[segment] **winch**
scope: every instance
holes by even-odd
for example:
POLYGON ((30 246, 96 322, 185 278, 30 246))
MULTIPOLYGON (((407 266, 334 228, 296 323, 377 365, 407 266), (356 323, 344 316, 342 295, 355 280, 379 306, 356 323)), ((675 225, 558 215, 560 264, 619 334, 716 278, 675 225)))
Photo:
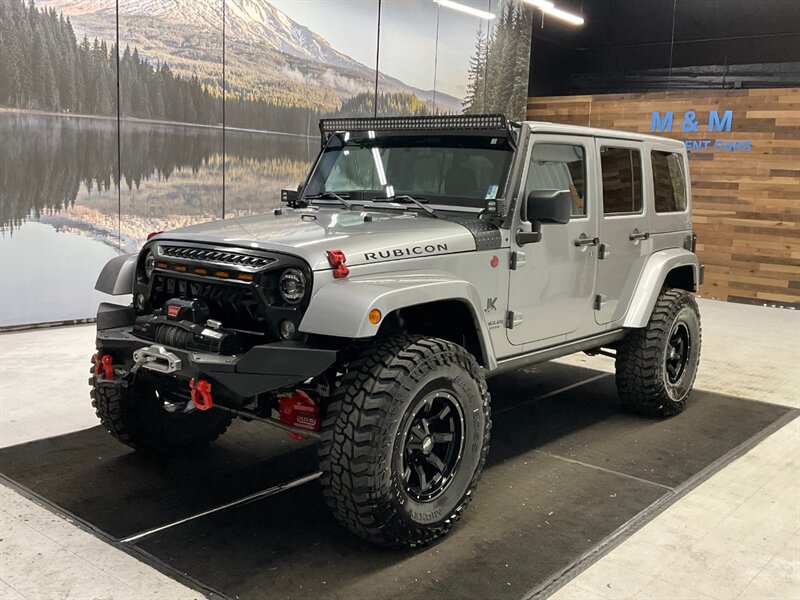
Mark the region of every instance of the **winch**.
POLYGON ((208 305, 202 299, 190 299, 174 298, 169 300, 159 309, 152 314, 136 317, 132 333, 140 338, 155 342, 166 346, 198 351, 230 355, 242 351, 243 345, 240 334, 234 330, 223 327, 219 321, 211 319, 208 305))

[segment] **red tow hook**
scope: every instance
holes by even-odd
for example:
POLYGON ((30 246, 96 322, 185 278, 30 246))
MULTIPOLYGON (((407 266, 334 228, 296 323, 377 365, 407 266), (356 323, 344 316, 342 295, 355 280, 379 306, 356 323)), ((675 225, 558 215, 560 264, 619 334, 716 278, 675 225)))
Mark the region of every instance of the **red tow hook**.
POLYGON ((113 362, 113 358, 109 355, 104 355, 101 360, 104 371, 104 375, 106 380, 110 380, 114 379, 113 362))
POLYGON ((110 380, 114 379, 113 360, 110 355, 104 355, 100 358, 99 353, 95 353, 92 358, 95 368, 95 376, 98 377, 103 374, 105 380, 110 380))
POLYGON ((193 377, 190 381, 189 385, 191 392, 191 397, 192 401, 198 410, 206 411, 212 408, 213 404, 211 388, 211 383, 206 380, 200 379, 195 384, 195 380, 193 377))

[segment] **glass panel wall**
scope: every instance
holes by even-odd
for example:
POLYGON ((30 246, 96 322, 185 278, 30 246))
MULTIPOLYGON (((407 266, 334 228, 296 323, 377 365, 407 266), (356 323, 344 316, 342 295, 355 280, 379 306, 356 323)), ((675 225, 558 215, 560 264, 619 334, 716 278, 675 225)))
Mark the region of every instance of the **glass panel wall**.
POLYGON ((49 6, 13 0, 1 0, 0 9, 0 197, 0 327, 80 319, 93 316, 101 296, 92 289, 103 263, 118 254, 118 207, 115 180, 117 164, 116 95, 116 63, 114 53, 115 11, 100 11, 80 16, 69 11, 57 12, 49 6))
POLYGON ((222 85, 223 77, 223 41, 222 0, 207 0, 185 3, 121 0, 119 4, 120 78, 121 119, 120 124, 120 162, 122 171, 120 232, 123 251, 132 252, 140 248, 149 232, 173 229, 222 217, 223 179, 222 85))
MULTIPOLYGON (((378 116, 433 114, 436 91, 435 86, 437 23, 440 11, 439 5, 431 1, 419 0, 382 0, 381 8, 380 53, 378 99, 378 116)), ((438 106, 442 112, 460 111, 460 101, 455 98, 449 99, 439 96, 446 101, 438 106)))
POLYGON ((303 180, 319 148, 318 120, 327 115, 361 114, 370 106, 374 91, 378 1, 348 0, 328 0, 324 2, 297 2, 293 0, 277 0, 259 5, 258 10, 244 12, 238 3, 228 2, 226 6, 226 129, 226 217, 264 212, 280 205, 280 188, 294 188, 303 180))

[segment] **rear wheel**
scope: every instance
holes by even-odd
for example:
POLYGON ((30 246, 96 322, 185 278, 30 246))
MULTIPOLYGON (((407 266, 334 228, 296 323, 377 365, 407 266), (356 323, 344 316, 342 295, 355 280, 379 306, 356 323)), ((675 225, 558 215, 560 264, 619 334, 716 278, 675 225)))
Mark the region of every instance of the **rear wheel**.
POLYGON ((474 358, 464 348, 443 340, 415 337, 399 337, 365 349, 348 366, 340 386, 336 389, 324 419, 320 452, 323 491, 328 505, 338 520, 355 533, 373 542, 389 546, 419 546, 427 544, 448 531, 465 509, 479 480, 488 450, 490 426, 489 396, 485 381, 474 358))
POLYGON ((648 416, 663 417, 678 414, 683 410, 694 383, 699 363, 701 340, 701 329, 699 311, 693 296, 688 291, 677 289, 666 289, 660 294, 646 328, 630 331, 617 350, 616 367, 616 383, 620 397, 624 405, 634 411, 648 416))
POLYGON ((182 412, 179 407, 172 412, 167 408, 185 405, 185 400, 161 395, 154 386, 141 379, 135 379, 133 383, 114 381, 108 382, 97 379, 93 374, 90 379, 92 403, 98 417, 108 432, 123 443, 137 450, 148 452, 169 454, 200 449, 224 433, 232 420, 229 413, 218 410, 182 412))

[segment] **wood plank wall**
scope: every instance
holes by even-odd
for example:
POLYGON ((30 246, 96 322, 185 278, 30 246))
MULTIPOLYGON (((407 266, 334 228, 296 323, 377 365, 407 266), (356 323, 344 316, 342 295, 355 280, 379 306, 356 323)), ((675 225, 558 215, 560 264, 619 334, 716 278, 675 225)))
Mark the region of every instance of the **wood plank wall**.
POLYGON ((553 97, 530 97, 527 106, 527 119, 650 133, 652 113, 674 111, 672 131, 656 134, 683 140, 751 141, 751 151, 701 150, 690 151, 690 167, 693 192, 693 220, 698 239, 698 253, 706 268, 706 279, 700 295, 725 300, 800 308, 800 88, 716 91, 687 91, 664 93, 553 97), (708 119, 710 110, 716 110, 721 118, 726 110, 733 110, 731 132, 708 132, 708 119), (694 133, 682 131, 685 112, 695 111, 699 126, 694 133))

